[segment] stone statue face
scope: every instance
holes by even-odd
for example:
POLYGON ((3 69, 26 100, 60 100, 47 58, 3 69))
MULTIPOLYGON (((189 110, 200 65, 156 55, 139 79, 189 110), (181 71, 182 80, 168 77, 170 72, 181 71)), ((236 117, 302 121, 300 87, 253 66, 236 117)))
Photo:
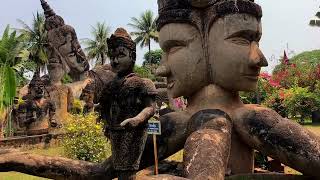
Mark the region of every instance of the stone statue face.
POLYGON ((110 61, 113 71, 117 73, 128 72, 126 71, 132 70, 134 62, 133 61, 130 56, 130 52, 127 48, 123 47, 119 47, 111 51, 110 61))
POLYGON ((176 23, 172 23, 166 25, 162 27, 159 33, 159 39, 160 47, 164 50, 164 54, 162 60, 162 66, 158 68, 157 72, 160 76, 167 77, 168 89, 168 93, 173 97, 185 96, 189 96, 207 84, 206 63, 203 54, 204 54, 199 31, 195 27, 188 24, 176 23))
POLYGON ((41 99, 43 97, 44 91, 44 86, 42 85, 37 85, 29 88, 31 96, 35 99, 41 99))
POLYGON ((261 67, 269 65, 268 64, 263 54, 259 48, 259 41, 262 35, 261 24, 255 17, 247 14, 231 14, 233 15, 228 15, 215 21, 211 27, 209 33, 208 47, 209 57, 209 61, 211 65, 212 74, 214 83, 228 90, 237 91, 248 91, 255 90, 260 72, 261 67))
POLYGON ((48 71, 50 79, 50 82, 53 83, 60 83, 65 73, 64 70, 63 70, 61 65, 56 63, 53 63, 48 65, 48 71))

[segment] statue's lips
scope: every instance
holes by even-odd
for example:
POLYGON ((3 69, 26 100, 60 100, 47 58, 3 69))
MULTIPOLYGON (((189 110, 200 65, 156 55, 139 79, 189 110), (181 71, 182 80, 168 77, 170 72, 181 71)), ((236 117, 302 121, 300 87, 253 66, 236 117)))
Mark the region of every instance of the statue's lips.
POLYGON ((252 80, 256 80, 254 81, 258 80, 259 76, 259 73, 255 73, 251 74, 242 74, 242 76, 246 78, 252 80))

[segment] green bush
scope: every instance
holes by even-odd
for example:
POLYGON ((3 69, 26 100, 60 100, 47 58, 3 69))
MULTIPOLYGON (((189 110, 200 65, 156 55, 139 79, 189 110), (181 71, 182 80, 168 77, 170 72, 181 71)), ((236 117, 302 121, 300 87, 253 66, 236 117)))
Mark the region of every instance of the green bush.
POLYGON ((158 50, 151 50, 149 54, 149 52, 145 53, 144 58, 143 66, 147 65, 148 64, 152 64, 159 65, 162 57, 163 51, 160 49, 156 49, 158 50))
POLYGON ((300 119, 302 123, 306 117, 310 117, 312 112, 320 109, 320 98, 316 93, 312 92, 310 92, 308 88, 296 87, 294 87, 289 89, 285 90, 285 93, 284 104, 290 114, 290 115, 294 116, 299 115, 302 117, 300 119))
POLYGON ((71 111, 72 114, 82 114, 83 112, 83 103, 82 101, 78 99, 74 99, 73 104, 71 111))
POLYGON ((155 80, 155 76, 154 76, 149 68, 145 67, 135 66, 134 68, 134 72, 140 76, 142 78, 147 78, 153 80, 155 80))
POLYGON ((103 125, 99 123, 96 123, 97 115, 95 114, 89 114, 85 116, 77 115, 73 115, 64 128, 67 134, 63 141, 63 145, 65 153, 69 158, 87 161, 94 162, 101 162, 111 155, 111 150, 110 145, 107 140, 103 133, 103 125))
POLYGON ((64 84, 68 84, 73 82, 72 78, 67 74, 65 74, 62 79, 62 83, 64 84))
POLYGON ((275 91, 273 91, 273 93, 268 96, 263 103, 263 105, 268 107, 272 109, 278 113, 283 117, 288 117, 288 111, 284 104, 283 89, 275 91))

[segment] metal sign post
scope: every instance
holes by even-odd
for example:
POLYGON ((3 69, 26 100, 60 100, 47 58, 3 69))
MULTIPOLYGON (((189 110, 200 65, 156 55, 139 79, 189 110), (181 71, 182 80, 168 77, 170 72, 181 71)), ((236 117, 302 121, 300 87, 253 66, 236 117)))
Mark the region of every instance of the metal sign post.
POLYGON ((156 136, 161 134, 161 125, 160 121, 155 120, 151 120, 149 121, 148 122, 148 134, 150 134, 154 137, 153 138, 154 154, 155 162, 154 174, 157 175, 158 175, 158 160, 157 147, 156 136))

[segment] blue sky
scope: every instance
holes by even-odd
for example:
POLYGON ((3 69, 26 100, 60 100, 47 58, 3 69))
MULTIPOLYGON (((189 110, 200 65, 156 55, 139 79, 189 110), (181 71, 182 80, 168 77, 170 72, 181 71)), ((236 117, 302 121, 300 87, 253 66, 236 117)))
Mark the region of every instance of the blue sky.
MULTIPOLYGON (((255 0, 262 6, 264 15, 262 20, 263 26, 263 36, 260 45, 265 55, 269 61, 270 67, 266 70, 270 70, 277 62, 276 60, 283 54, 283 50, 289 50, 289 57, 304 51, 316 49, 320 49, 320 28, 314 28, 308 26, 309 19, 314 17, 315 13, 319 8, 320 4, 320 0, 255 0)), ((113 32, 118 27, 122 27, 126 28, 130 31, 131 29, 127 27, 131 17, 137 17, 144 11, 148 9, 152 10, 156 15, 157 11, 157 0, 65 0, 47 0, 56 13, 60 15, 65 19, 66 23, 72 25, 76 30, 79 39, 86 38, 90 38, 91 26, 99 22, 105 22, 111 27, 113 32)), ((19 23, 17 23, 17 19, 21 19, 30 24, 32 20, 32 15, 38 11, 42 12, 40 0, 2 0, 0 8, 0 32, 2 32, 8 23, 13 27, 20 27, 19 23)), ((143 55, 147 48, 141 50, 138 46, 137 53, 137 63, 141 64, 143 60, 143 55)), ((153 44, 153 48, 158 48, 158 44, 153 44)))

